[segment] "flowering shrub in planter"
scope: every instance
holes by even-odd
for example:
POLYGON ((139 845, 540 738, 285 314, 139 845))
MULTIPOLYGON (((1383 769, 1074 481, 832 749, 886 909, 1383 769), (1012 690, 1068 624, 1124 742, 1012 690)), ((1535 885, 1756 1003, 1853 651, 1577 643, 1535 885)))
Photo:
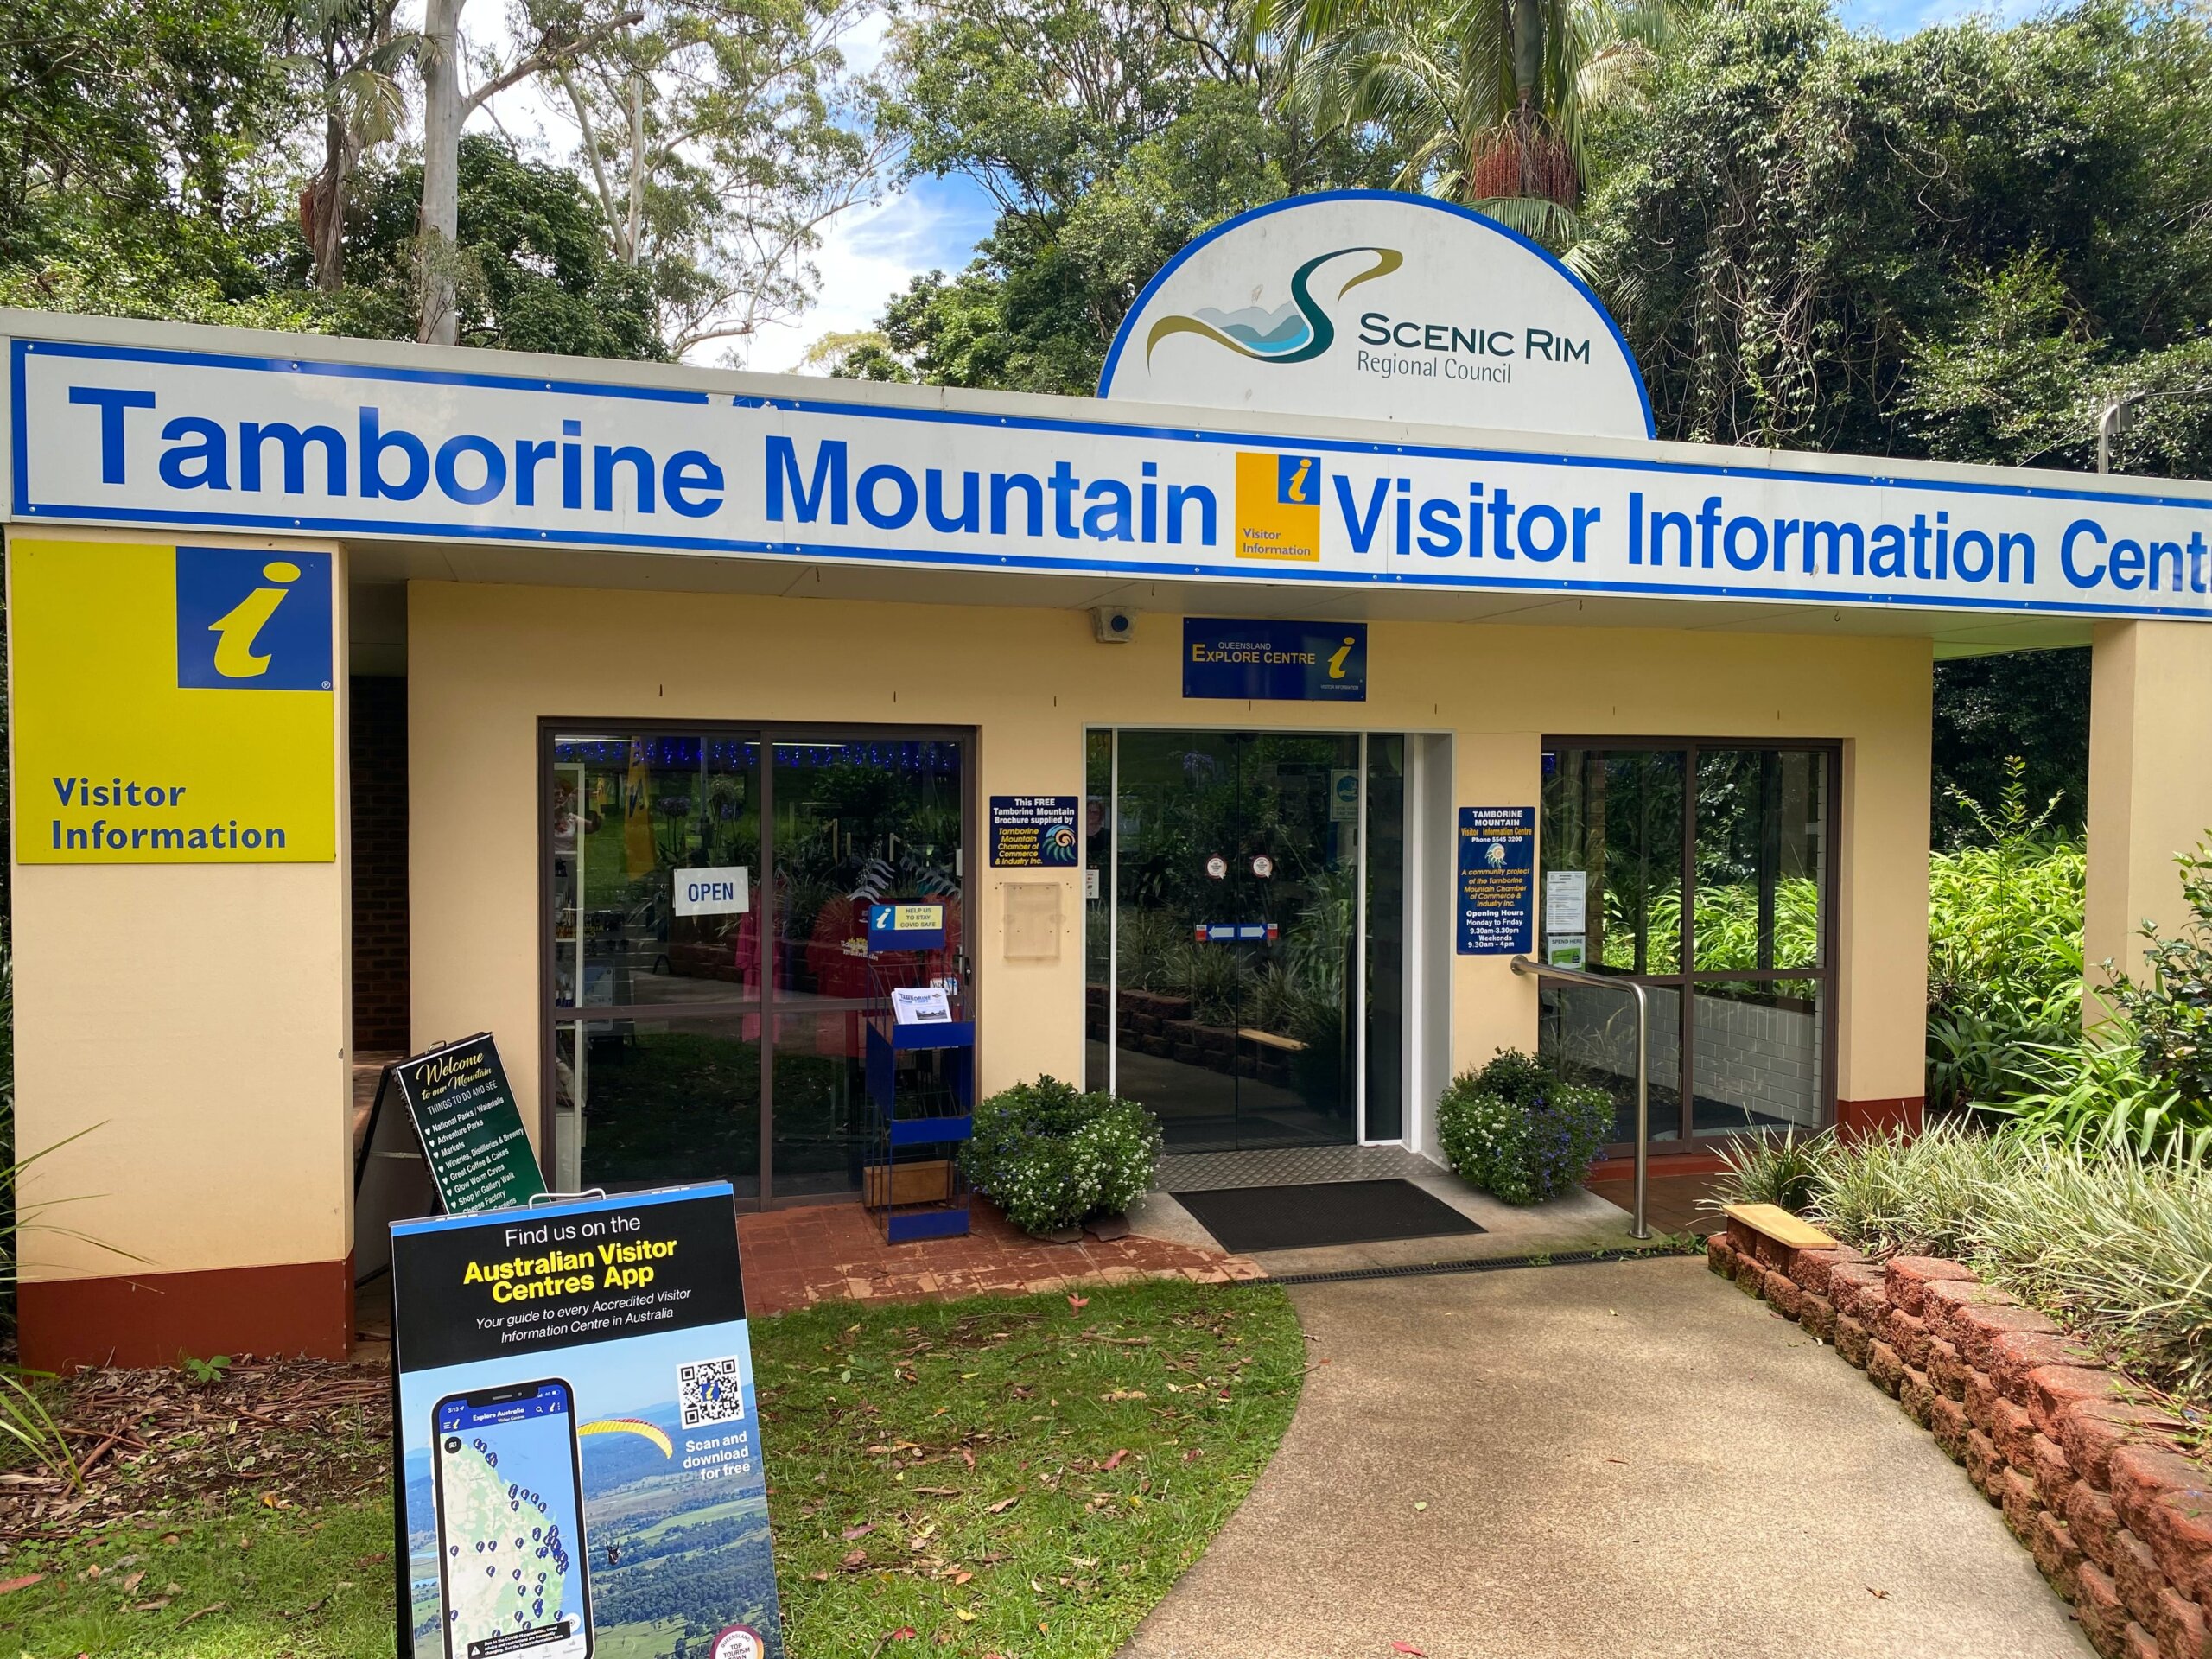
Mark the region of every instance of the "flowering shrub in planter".
POLYGON ((1487 1065, 1454 1078, 1437 1104, 1440 1137, 1451 1166, 1466 1180, 1510 1204, 1527 1205, 1557 1197, 1582 1181, 1598 1160, 1614 1118, 1611 1097, 1600 1088, 1563 1081, 1544 1062, 1524 1053, 1502 1049, 1487 1065))
POLYGON ((1085 1093, 1046 1075, 991 1096, 975 1112, 974 1137, 961 1152, 961 1166, 974 1188, 1001 1203, 1013 1224, 1037 1235, 1076 1225, 1090 1215, 1119 1214, 1150 1187, 1162 1146, 1160 1125, 1145 1106, 1102 1091, 1085 1093))

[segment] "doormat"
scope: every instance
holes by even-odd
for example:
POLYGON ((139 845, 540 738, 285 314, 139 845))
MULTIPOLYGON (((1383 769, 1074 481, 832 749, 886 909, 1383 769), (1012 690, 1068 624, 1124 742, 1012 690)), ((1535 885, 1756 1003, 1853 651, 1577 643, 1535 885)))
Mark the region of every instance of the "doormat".
POLYGON ((1232 1255, 1484 1232, 1483 1228, 1433 1195, 1403 1179, 1216 1189, 1171 1193, 1232 1255))

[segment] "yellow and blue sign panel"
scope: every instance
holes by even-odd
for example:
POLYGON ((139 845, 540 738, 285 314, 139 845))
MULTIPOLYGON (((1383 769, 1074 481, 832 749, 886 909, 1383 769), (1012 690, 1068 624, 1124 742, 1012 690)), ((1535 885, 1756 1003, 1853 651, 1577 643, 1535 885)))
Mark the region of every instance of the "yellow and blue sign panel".
POLYGON ((1239 451, 1236 461, 1236 557, 1281 562, 1319 563, 1320 556, 1322 467, 1319 455, 1239 451))
POLYGON ((16 855, 24 864, 325 862, 335 857, 335 720, 333 562, 329 553, 16 540, 10 544, 10 630, 13 679, 16 855))
POLYGON ((1183 626, 1182 696, 1203 699, 1364 702, 1367 682, 1367 626, 1363 623, 1310 622, 1282 620, 1185 617, 1183 626))

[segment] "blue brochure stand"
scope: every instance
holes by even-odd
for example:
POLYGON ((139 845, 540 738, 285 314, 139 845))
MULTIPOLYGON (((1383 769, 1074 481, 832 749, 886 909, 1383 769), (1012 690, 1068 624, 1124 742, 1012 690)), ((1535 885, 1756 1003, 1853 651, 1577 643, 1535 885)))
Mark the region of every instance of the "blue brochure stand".
POLYGON ((946 992, 950 1020, 904 1024, 898 1019, 893 991, 929 989, 927 954, 944 950, 945 929, 892 926, 892 917, 870 916, 867 1012, 866 1085, 873 1121, 873 1156, 863 1173, 863 1200, 889 1243, 966 1236, 970 1229, 969 1190, 957 1165, 959 1149, 973 1135, 974 1027, 957 988, 946 992))

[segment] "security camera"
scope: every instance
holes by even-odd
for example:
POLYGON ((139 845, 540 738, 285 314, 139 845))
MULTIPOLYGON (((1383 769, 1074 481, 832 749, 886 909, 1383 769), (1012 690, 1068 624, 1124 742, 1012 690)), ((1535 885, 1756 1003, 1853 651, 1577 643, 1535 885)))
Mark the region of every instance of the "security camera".
POLYGON ((1127 642, 1134 637, 1135 613, 1119 607, 1098 607, 1092 611, 1096 639, 1103 643, 1127 642))

